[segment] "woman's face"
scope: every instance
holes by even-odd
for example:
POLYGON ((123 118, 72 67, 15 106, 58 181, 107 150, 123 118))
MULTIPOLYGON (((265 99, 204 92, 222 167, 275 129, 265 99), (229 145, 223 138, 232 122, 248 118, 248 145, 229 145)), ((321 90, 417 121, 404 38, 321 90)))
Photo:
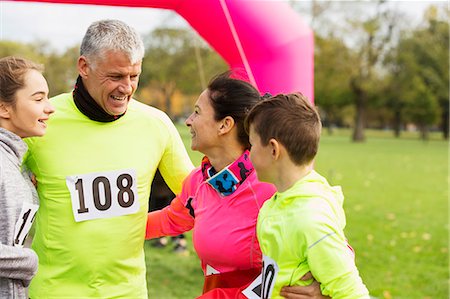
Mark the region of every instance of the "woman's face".
POLYGON ((220 122, 214 119, 214 110, 211 104, 209 96, 209 91, 205 89, 201 94, 195 104, 194 111, 187 119, 185 123, 190 128, 191 138, 191 149, 202 152, 203 154, 207 154, 208 150, 216 146, 218 142, 218 134, 220 126, 220 122))
POLYGON ((48 119, 50 114, 54 112, 54 108, 50 103, 48 99, 48 91, 49 93, 47 82, 41 73, 35 70, 29 70, 24 77, 25 86, 17 91, 15 95, 15 105, 6 105, 5 107, 8 117, 4 121, 4 127, 22 138, 36 136, 41 136, 45 134, 47 126, 46 122, 48 119))

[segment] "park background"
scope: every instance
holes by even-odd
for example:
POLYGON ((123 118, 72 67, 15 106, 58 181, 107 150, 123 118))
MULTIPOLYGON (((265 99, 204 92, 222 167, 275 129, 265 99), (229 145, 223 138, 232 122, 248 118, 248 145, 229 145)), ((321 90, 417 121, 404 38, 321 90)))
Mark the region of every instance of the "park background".
MULTIPOLYGON (((449 298, 449 271, 448 198, 449 176, 448 172, 449 82, 449 8, 446 2, 424 2, 419 16, 408 15, 406 7, 417 2, 383 1, 346 2, 332 1, 290 1, 290 5, 308 22, 315 34, 315 103, 319 109, 324 123, 324 130, 315 168, 333 184, 342 186, 346 197, 344 205, 347 217, 346 235, 356 251, 356 260, 362 277, 374 298, 449 298)), ((190 137, 183 123, 197 97, 212 76, 228 68, 224 61, 191 29, 168 12, 164 12, 162 19, 153 29, 142 33, 146 49, 139 89, 135 97, 141 101, 166 111, 175 122, 189 150, 190 137)), ((0 5, 1 25, 0 57, 11 55, 21 55, 45 64, 51 95, 71 90, 76 78, 75 66, 79 45, 75 43, 63 48, 53 46, 51 36, 30 41, 19 40, 26 32, 7 38, 11 13, 23 14, 23 10, 36 4, 22 3, 15 7, 2 1, 0 5)), ((190 255, 175 255, 170 248, 156 249, 146 244, 149 298, 193 298, 200 293, 203 280, 199 262, 189 241, 190 255)), ((30 23, 37 23, 46 15, 34 15, 27 9, 30 23)), ((190 152, 193 162, 198 166, 202 155, 190 152)), ((64 32, 64 25, 54 24, 60 32, 64 32)))

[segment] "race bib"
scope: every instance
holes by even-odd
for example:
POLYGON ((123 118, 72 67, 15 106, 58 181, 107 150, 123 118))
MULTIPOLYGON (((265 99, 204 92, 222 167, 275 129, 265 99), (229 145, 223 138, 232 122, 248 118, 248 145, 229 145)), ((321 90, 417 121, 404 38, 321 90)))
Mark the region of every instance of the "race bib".
POLYGON ((107 218, 136 213, 139 209, 139 204, 137 190, 137 177, 135 169, 121 170, 97 173, 82 174, 66 177, 66 184, 70 192, 73 212, 75 221, 78 222, 88 220, 103 218, 107 218))
POLYGON ((262 279, 262 274, 260 274, 247 288, 242 291, 242 294, 246 296, 246 298, 251 299, 261 299, 261 289, 262 283, 261 285, 262 279))
POLYGON ((220 272, 211 266, 207 264, 206 267, 206 276, 208 276, 214 274, 220 274, 220 272))
POLYGON ((23 247, 26 238, 29 232, 33 222, 35 218, 36 213, 39 207, 40 206, 32 203, 24 202, 18 220, 15 225, 14 236, 13 246, 18 247, 23 247))
POLYGON ((269 257, 264 255, 263 258, 262 284, 261 293, 261 297, 262 299, 266 299, 271 298, 272 293, 275 283, 277 275, 279 271, 279 268, 277 264, 274 260, 269 257))
POLYGON ((279 268, 277 264, 274 260, 267 256, 263 255, 263 266, 262 273, 244 290, 241 292, 249 299, 267 299, 271 298, 272 293, 275 283, 276 278, 279 271, 279 268))

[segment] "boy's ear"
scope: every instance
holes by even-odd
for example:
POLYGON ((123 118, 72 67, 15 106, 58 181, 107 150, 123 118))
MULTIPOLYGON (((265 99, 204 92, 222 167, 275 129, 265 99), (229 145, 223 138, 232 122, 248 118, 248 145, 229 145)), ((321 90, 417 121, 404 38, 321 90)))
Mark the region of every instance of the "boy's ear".
POLYGON ((227 133, 230 131, 231 131, 235 124, 235 122, 233 118, 229 116, 228 116, 223 119, 222 120, 219 127, 219 135, 222 135, 227 133))
POLYGON ((277 160, 280 158, 281 150, 281 145, 276 139, 272 138, 269 141, 269 146, 271 149, 271 155, 272 159, 276 161, 277 160))
POLYGON ((11 118, 10 117, 10 106, 9 106, 4 103, 1 103, 0 101, 0 118, 7 119, 11 118))

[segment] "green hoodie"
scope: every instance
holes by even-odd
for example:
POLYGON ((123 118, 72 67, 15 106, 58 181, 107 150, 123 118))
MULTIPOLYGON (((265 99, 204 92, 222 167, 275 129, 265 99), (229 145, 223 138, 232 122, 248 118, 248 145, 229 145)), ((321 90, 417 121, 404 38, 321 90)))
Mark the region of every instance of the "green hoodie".
POLYGON ((368 291, 363 283, 355 264, 353 251, 348 244, 343 231, 346 223, 343 207, 344 198, 340 187, 331 187, 325 178, 313 171, 285 191, 276 193, 270 200, 266 201, 259 214, 257 225, 257 233, 262 252, 276 262, 279 268, 272 293, 272 298, 281 298, 279 293, 282 286, 303 285, 308 285, 311 281, 305 282, 299 280, 303 275, 310 271, 321 284, 322 293, 333 298, 369 298, 368 291))

